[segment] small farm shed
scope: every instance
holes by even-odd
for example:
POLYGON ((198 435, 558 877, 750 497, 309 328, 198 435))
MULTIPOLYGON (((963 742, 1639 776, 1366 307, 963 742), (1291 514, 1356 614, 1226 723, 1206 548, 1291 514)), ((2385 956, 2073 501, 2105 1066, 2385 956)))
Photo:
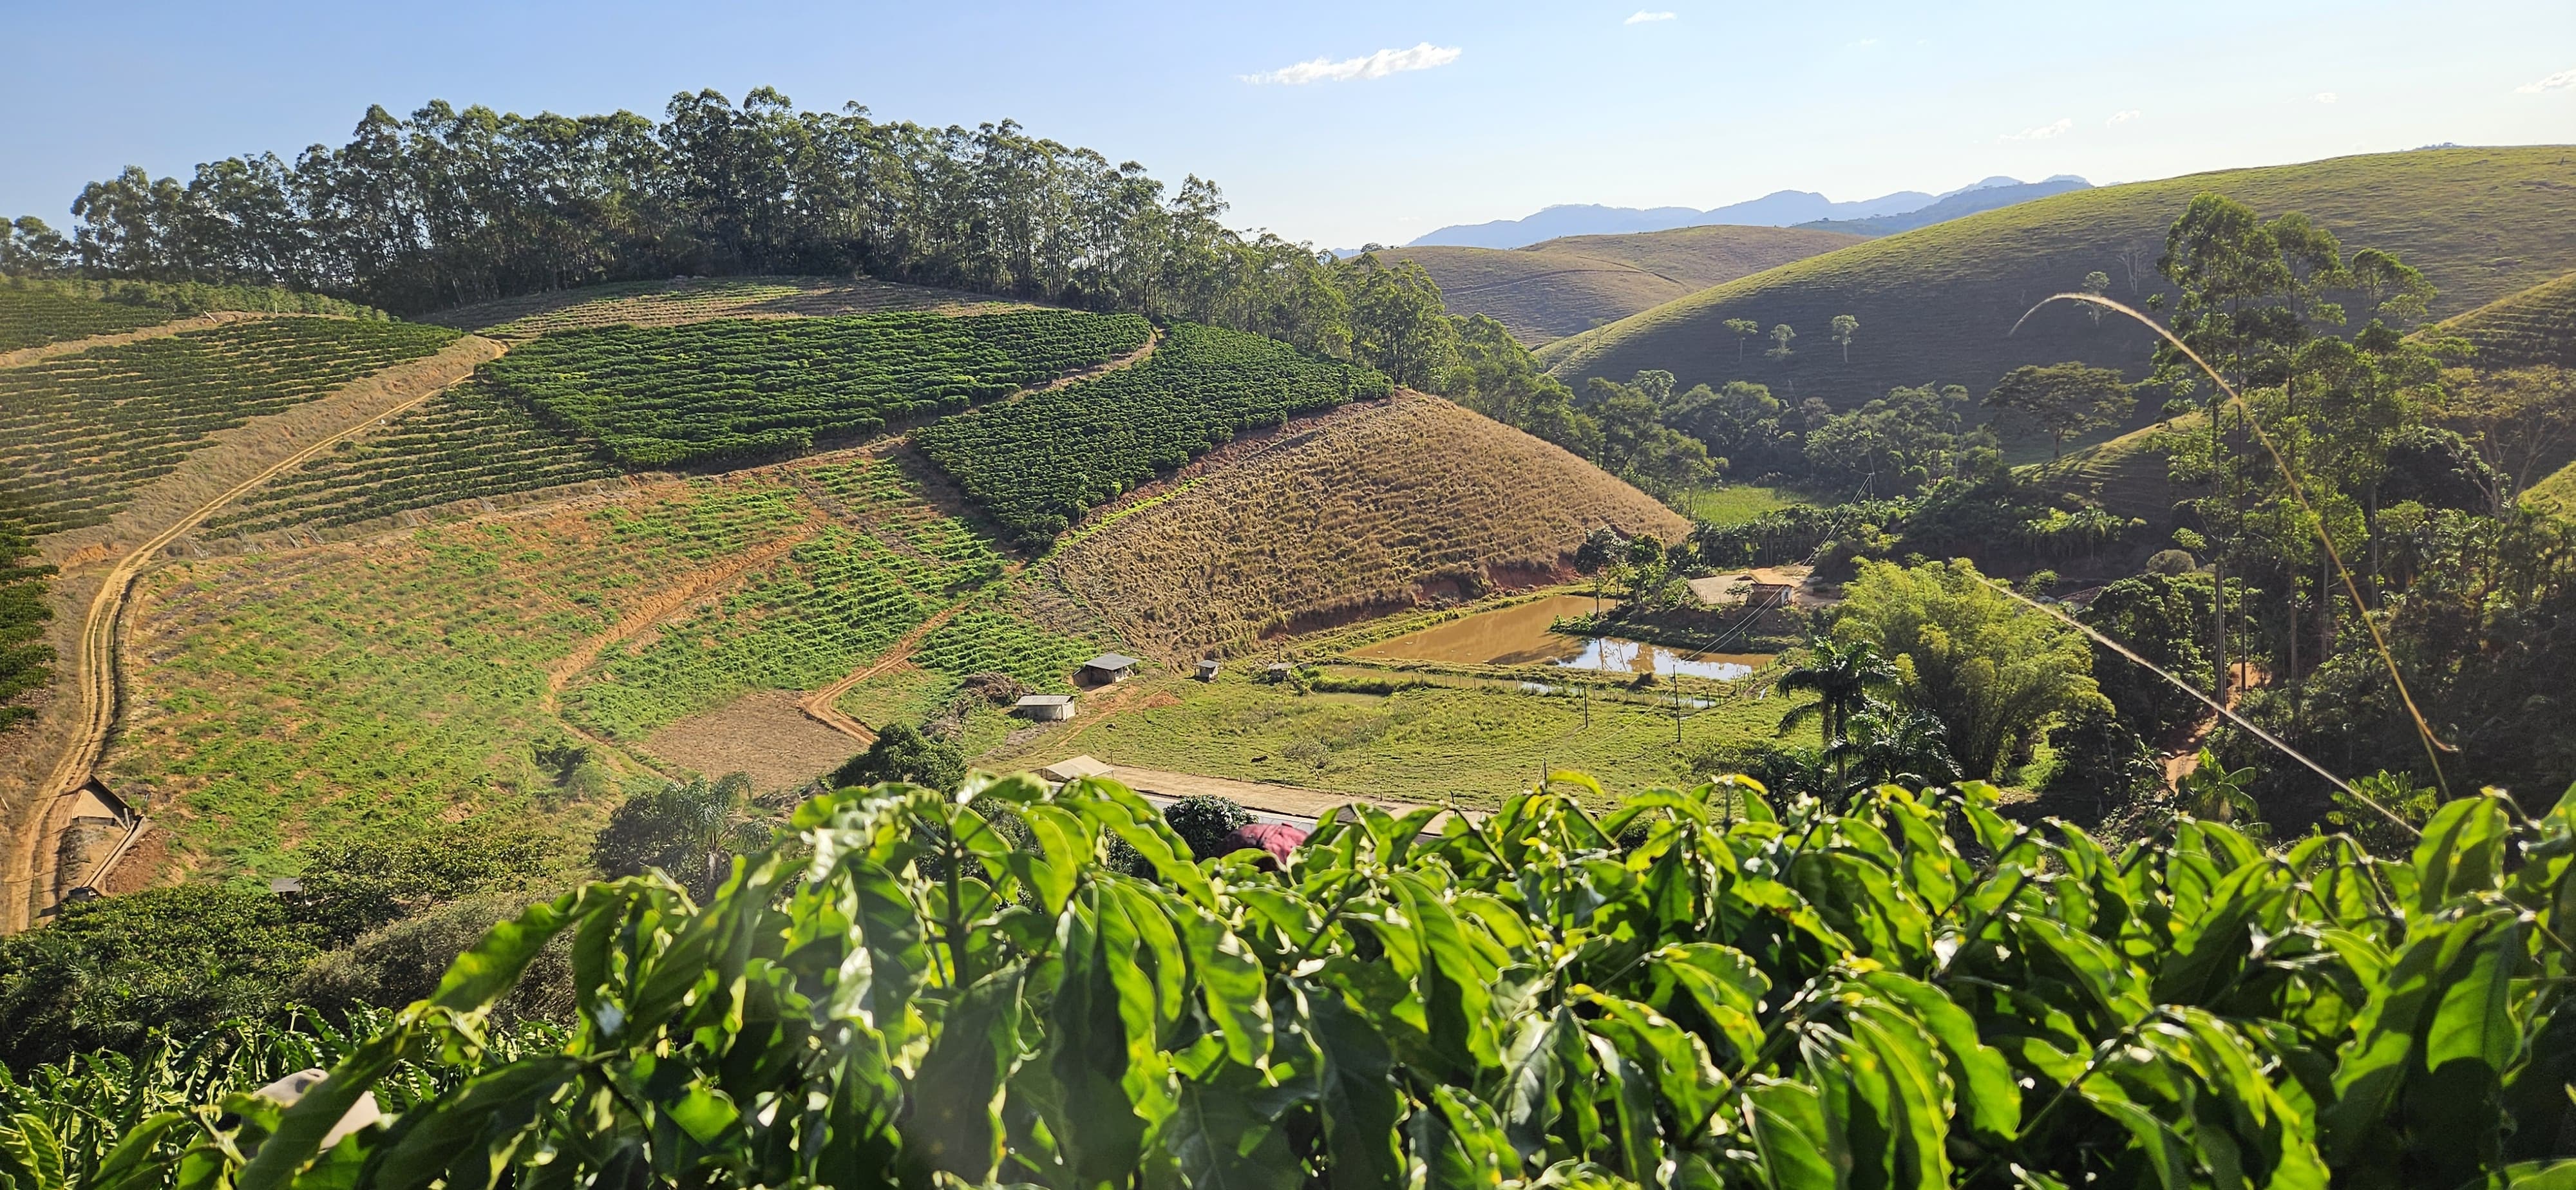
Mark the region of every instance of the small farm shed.
POLYGON ((1036 770, 1038 775, 1049 782, 1058 784, 1086 777, 1102 777, 1114 772, 1114 767, 1086 754, 1082 754, 1062 760, 1036 770))
POLYGON ((1108 683, 1126 680, 1140 663, 1138 659, 1114 653, 1104 653, 1084 663, 1079 676, 1092 683, 1108 683))
POLYGON ((1292 672, 1292 667, 1286 663, 1273 663, 1265 667, 1261 680, 1268 683, 1282 683, 1288 680, 1292 672))
POLYGON ((1014 705, 1013 713, 1025 718, 1041 721, 1069 720, 1075 716, 1076 704, 1074 696, 1062 694, 1036 694, 1020 697, 1014 705))
POLYGON ((1801 565, 1757 568, 1718 576, 1689 580, 1689 587, 1702 603, 1714 609, 1748 605, 1758 610, 1791 605, 1814 606, 1825 601, 1814 589, 1810 569, 1801 565))
POLYGON ((1214 681, 1220 671, 1220 663, 1213 659, 1199 661, 1196 671, 1197 678, 1202 681, 1214 681))

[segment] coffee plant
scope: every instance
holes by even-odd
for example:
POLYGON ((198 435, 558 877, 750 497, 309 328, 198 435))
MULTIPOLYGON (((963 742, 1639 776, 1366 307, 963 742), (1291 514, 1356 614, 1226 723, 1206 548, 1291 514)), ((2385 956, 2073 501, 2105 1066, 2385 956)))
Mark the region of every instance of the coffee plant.
POLYGON ((546 425, 477 381, 452 388, 361 439, 352 440, 268 484, 206 525, 209 533, 254 532, 290 527, 329 528, 478 497, 484 498, 625 475, 597 443, 546 425))
POLYGON ((595 884, 500 925, 289 1110, 233 1098, 149 1117, 111 1158, 113 1187, 741 1186, 1368 1187, 2536 1187, 2568 1184, 2576 1011, 2568 1007, 2576 794, 2534 820, 2494 793, 2451 802, 2433 817, 2409 861, 2380 861, 2339 835, 2268 849, 2232 829, 2179 816, 2117 851, 2062 822, 2026 827, 1997 815, 1993 789, 1868 791, 1841 815, 1738 779, 1614 800, 1563 774, 1487 816, 1336 814, 1276 873, 1243 854, 1197 862, 1149 805, 1114 782, 973 778, 958 792, 883 785, 808 801, 782 847, 744 860, 704 905, 658 877, 595 884), (551 939, 571 935, 579 1018, 562 1046, 501 1061, 326 1149, 320 1142, 351 1104, 412 1062, 470 1061, 490 1044, 485 1014, 551 939), (1134 877, 1106 862, 1114 846, 1143 861, 1134 877))
POLYGON ((207 436, 323 396, 345 384, 401 362, 433 354, 460 336, 450 329, 406 323, 295 316, 240 323, 95 349, 0 371, 0 472, 16 472, 28 524, 39 533, 100 523, 121 508, 136 487, 176 468, 207 436))
POLYGON ((734 320, 655 328, 612 326, 542 337, 485 366, 481 374, 501 393, 570 428, 598 438, 623 463, 645 467, 773 455, 804 448, 819 439, 871 434, 894 420, 950 411, 1055 379, 1069 370, 1106 361, 1145 344, 1150 329, 1141 317, 1039 309, 967 316, 904 312, 841 318, 734 320))
POLYGON ((1279 425, 1289 417, 1390 393, 1388 380, 1368 367, 1312 356, 1262 336, 1191 324, 1176 326, 1151 358, 1133 368, 925 427, 913 435, 915 443, 995 519, 1029 545, 1049 541, 1083 513, 1254 428, 1279 425))

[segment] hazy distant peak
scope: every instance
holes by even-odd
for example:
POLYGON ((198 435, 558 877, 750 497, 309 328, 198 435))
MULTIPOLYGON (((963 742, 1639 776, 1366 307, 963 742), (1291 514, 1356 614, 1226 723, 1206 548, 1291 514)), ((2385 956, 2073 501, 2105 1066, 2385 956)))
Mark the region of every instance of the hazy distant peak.
MULTIPOLYGON (((1682 207, 1632 208, 1580 203, 1552 204, 1527 217, 1443 227, 1410 241, 1406 246, 1462 246, 1510 249, 1568 236, 1636 233, 1715 224, 1778 227, 1824 225, 1839 227, 1907 216, 1958 199, 1955 205, 1981 209, 2005 203, 1960 197, 1986 191, 2003 192, 1983 198, 2018 200, 2090 185, 2077 176, 2060 174, 2033 184, 2000 174, 1938 195, 1911 189, 1851 202, 1836 202, 1814 191, 1781 190, 1752 199, 1705 210, 1682 207)), ((1947 209, 1928 223, 1956 215, 1947 209)))

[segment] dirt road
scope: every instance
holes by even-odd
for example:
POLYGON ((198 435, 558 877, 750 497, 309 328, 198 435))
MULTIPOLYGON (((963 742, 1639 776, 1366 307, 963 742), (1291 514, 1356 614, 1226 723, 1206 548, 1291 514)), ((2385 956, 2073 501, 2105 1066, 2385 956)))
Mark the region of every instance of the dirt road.
MULTIPOLYGON (((25 929, 50 902, 58 842, 74 803, 73 794, 93 775, 115 723, 120 698, 117 648, 125 605, 135 583, 166 549, 222 508, 279 474, 374 426, 377 422, 420 405, 501 353, 500 345, 471 337, 425 361, 438 366, 413 370, 418 382, 387 386, 386 401, 369 403, 338 428, 202 501, 123 554, 107 572, 84 617, 68 669, 77 689, 79 712, 59 760, 20 824, 0 884, 0 932, 25 929)), ((355 382, 366 386, 378 377, 355 382)))

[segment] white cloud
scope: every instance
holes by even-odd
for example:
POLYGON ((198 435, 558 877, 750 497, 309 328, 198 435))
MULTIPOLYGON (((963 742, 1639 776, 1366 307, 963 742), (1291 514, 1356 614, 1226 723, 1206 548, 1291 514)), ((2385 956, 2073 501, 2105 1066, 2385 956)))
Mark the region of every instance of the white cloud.
POLYGON ((2114 126, 2141 118, 2142 114, 2138 109, 2127 109, 2115 113, 2106 120, 2106 126, 2114 126))
POLYGON ((2516 93, 2537 94, 2557 90, 2576 88, 2576 69, 2559 72, 2516 88, 2516 93))
POLYGON ((1337 61, 1320 58, 1260 74, 1241 76, 1246 83, 1300 85, 1320 81, 1342 81, 1380 78, 1394 73, 1435 68, 1455 61, 1463 51, 1457 47, 1441 47, 1425 42, 1409 49, 1383 49, 1370 55, 1337 61))
POLYGON ((2331 105, 2338 101, 2339 97, 2336 92, 2328 91, 2318 93, 2313 97, 2317 103, 2331 105))
POLYGON ((1672 11, 1653 11, 1639 10, 1622 23, 1630 25, 1676 19, 1678 14, 1672 11))
POLYGON ((2018 133, 2002 135, 1999 139, 2009 141, 2051 139, 2062 135, 2072 129, 2073 125, 2071 118, 2061 118, 2053 123, 2028 129, 2018 133))

